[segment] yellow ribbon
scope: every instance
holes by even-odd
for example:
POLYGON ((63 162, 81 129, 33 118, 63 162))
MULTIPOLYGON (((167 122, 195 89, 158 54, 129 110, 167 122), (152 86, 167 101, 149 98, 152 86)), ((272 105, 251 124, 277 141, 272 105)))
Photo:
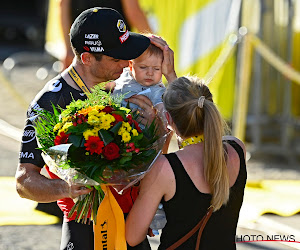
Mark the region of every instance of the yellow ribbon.
POLYGON ((87 93, 91 93, 91 92, 87 86, 83 81, 76 71, 74 67, 71 67, 69 71, 68 72, 68 73, 78 87, 87 95, 87 93))
POLYGON ((97 215, 97 223, 94 227, 94 250, 113 250, 115 249, 120 250, 126 250, 127 246, 125 236, 125 222, 123 213, 119 205, 110 190, 108 186, 104 185, 100 185, 105 194, 105 196, 99 207, 97 215))

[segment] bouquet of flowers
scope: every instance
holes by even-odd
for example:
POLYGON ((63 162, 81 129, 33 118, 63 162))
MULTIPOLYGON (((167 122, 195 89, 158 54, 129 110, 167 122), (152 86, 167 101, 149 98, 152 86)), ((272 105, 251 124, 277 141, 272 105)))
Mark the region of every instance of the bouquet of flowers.
POLYGON ((102 184, 114 185, 119 187, 123 190, 138 181, 150 168, 161 151, 166 135, 159 137, 157 128, 154 121, 142 130, 137 121, 139 114, 119 105, 122 97, 114 97, 109 93, 104 92, 100 86, 96 86, 86 101, 79 100, 73 101, 63 110, 53 106, 53 114, 44 110, 38 112, 38 117, 35 121, 36 132, 40 148, 43 152, 43 157, 50 170, 59 177, 70 183, 76 183, 94 187, 92 192, 77 200, 70 213, 70 218, 76 212, 76 221, 86 223, 89 217, 95 222, 99 205, 104 196, 100 186, 102 184))

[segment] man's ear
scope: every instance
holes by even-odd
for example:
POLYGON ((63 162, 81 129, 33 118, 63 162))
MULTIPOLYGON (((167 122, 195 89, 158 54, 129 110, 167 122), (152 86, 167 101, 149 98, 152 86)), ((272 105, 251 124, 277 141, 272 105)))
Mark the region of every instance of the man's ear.
POLYGON ((132 60, 129 60, 129 66, 128 66, 131 72, 132 72, 133 62, 132 60))
POLYGON ((93 57, 90 53, 86 52, 83 53, 79 56, 81 56, 81 60, 84 65, 90 65, 92 61, 94 58, 91 57, 93 57))

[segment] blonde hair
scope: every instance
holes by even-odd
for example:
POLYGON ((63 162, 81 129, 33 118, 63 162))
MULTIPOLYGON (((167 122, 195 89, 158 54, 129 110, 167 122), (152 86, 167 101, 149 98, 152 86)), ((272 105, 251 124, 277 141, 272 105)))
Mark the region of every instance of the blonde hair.
POLYGON ((209 185, 212 196, 211 204, 214 206, 214 210, 218 210, 223 204, 226 204, 229 198, 229 179, 226 162, 227 160, 227 153, 222 142, 222 136, 229 130, 227 124, 223 119, 215 104, 213 102, 212 95, 208 87, 198 77, 180 77, 170 84, 167 88, 163 96, 163 101, 166 109, 170 114, 180 135, 186 138, 189 137, 204 134, 204 171, 205 179, 209 185), (201 105, 199 105, 199 97, 201 100, 201 105), (203 103, 203 95, 205 99, 203 103))

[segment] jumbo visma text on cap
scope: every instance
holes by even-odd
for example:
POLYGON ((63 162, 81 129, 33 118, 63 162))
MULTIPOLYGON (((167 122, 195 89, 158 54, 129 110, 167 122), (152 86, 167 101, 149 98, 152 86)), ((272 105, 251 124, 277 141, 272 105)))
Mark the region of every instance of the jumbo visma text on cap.
POLYGON ((121 14, 115 10, 110 8, 106 8, 94 7, 96 8, 91 8, 84 11, 77 17, 71 27, 70 34, 70 40, 72 45, 79 54, 86 52, 93 53, 100 53, 118 59, 128 60, 133 59, 141 55, 148 47, 150 43, 150 39, 138 33, 129 32, 126 24, 121 14))

